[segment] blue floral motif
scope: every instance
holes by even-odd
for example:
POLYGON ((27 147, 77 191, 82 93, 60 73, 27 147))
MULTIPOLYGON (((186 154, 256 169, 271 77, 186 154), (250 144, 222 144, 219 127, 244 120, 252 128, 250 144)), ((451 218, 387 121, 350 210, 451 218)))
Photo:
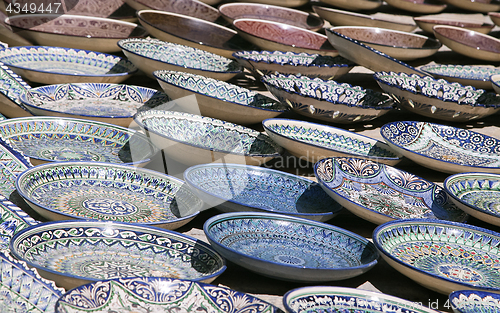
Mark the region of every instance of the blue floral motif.
POLYGON ((0 62, 0 95, 4 97, 13 102, 24 110, 29 112, 24 106, 19 99, 20 94, 21 95, 31 88, 22 78, 10 70, 4 63, 0 62))
POLYGON ((493 313, 498 312, 498 308, 500 307, 500 297, 497 293, 486 292, 471 290, 459 290, 451 293, 449 296, 450 303, 454 311, 461 313, 493 313))
POLYGON ((427 65, 420 68, 424 72, 441 77, 448 77, 458 79, 465 79, 483 81, 489 81, 491 76, 494 75, 500 74, 500 69, 495 67, 489 66, 462 65, 440 64, 436 64, 432 65, 427 65))

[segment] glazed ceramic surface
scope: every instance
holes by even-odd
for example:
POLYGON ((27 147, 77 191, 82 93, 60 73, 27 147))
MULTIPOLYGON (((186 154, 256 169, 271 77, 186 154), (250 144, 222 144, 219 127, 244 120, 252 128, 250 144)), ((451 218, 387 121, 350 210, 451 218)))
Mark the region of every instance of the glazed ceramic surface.
POLYGON ((417 1, 409 0, 387 0, 387 4, 398 9, 416 13, 425 14, 431 14, 438 13, 442 11, 447 8, 447 5, 438 1, 430 0, 415 0, 417 1))
POLYGON ((72 8, 67 8, 67 14, 110 18, 132 22, 136 20, 135 15, 135 10, 121 0, 80 0, 76 2, 72 8))
POLYGON ((494 0, 479 1, 467 0, 441 0, 444 2, 458 8, 469 11, 486 13, 500 10, 500 1, 494 0))
POLYGON ((193 108, 189 105, 185 105, 179 104, 185 112, 207 116, 239 124, 249 124, 260 123, 263 119, 274 117, 286 111, 288 107, 260 93, 233 84, 199 75, 189 73, 173 71, 154 71, 154 75, 163 89, 171 98, 175 99, 185 97, 195 93, 198 105, 193 108))
POLYGON ((496 12, 489 12, 488 15, 495 25, 499 25, 500 23, 500 13, 496 12))
POLYGON ((137 11, 151 9, 161 11, 171 12, 181 14, 198 18, 213 22, 220 17, 220 12, 215 8, 202 2, 193 0, 171 0, 167 1, 161 0, 123 0, 129 5, 137 11))
POLYGON ((377 224, 381 224, 396 219, 403 219, 420 218, 449 220, 462 222, 466 220, 468 215, 454 205, 449 199, 445 191, 437 185, 413 174, 382 164, 373 161, 354 158, 326 158, 316 163, 314 169, 318 181, 329 195, 347 209, 364 219, 377 224))
POLYGON ((490 79, 491 75, 500 75, 500 68, 489 66, 460 65, 433 64, 435 65, 430 65, 422 66, 420 69, 436 77, 445 79, 448 81, 457 82, 463 85, 470 85, 476 88, 487 89, 491 89, 492 85, 490 79))
POLYGON ((452 292, 449 296, 450 305, 454 313, 494 313, 499 311, 500 303, 500 295, 490 292, 485 292, 473 290, 459 290, 452 292))
POLYGON ((381 6, 383 1, 379 0, 325 0, 321 2, 334 6, 335 7, 336 7, 351 11, 369 10, 373 10, 376 9, 381 6))
POLYGON ((0 137, 15 149, 22 152, 25 156, 29 157, 32 164, 36 165, 41 163, 57 161, 85 161, 106 162, 118 164, 129 164, 144 165, 157 151, 146 136, 133 130, 109 124, 79 119, 51 117, 31 117, 25 118, 11 119, 0 121, 0 137))
POLYGON ((254 3, 227 3, 219 6, 219 10, 224 18, 230 23, 237 19, 245 18, 262 19, 283 23, 315 31, 319 30, 323 27, 324 21, 319 17, 313 14, 298 10, 277 6, 254 3))
POLYGON ((137 312, 142 309, 146 312, 167 312, 172 309, 186 312, 195 311, 241 313, 247 312, 264 313, 283 313, 280 309, 268 303, 250 295, 223 287, 215 286, 192 281, 163 277, 138 277, 134 278, 123 278, 96 282, 78 287, 64 294, 56 304, 56 313, 65 313, 102 312, 104 310, 111 312, 137 312))
POLYGON ((490 79, 492 86, 492 87, 497 94, 500 94, 500 74, 496 74, 491 76, 490 79))
POLYGON ((19 176, 16 182, 16 189, 29 205, 42 216, 49 220, 84 219, 89 220, 114 221, 154 226, 170 229, 175 229, 182 226, 190 221, 197 215, 203 204, 195 195, 188 190, 183 181, 158 172, 139 168, 105 163, 71 162, 55 162, 28 169, 19 176))
POLYGON ((0 112, 1 114, 11 118, 33 116, 20 101, 19 96, 31 88, 22 78, 10 70, 7 66, 0 62, 0 112))
POLYGON ((272 21, 268 21, 257 19, 243 19, 234 20, 233 25, 239 34, 245 39, 264 50, 277 51, 289 51, 299 53, 303 52, 307 53, 334 56, 338 56, 338 51, 333 48, 325 35, 298 27, 272 21))
MULTIPOLYGON (((299 7, 304 5, 308 3, 308 1, 306 0, 236 0, 238 1, 255 3, 259 3, 278 6, 289 7, 299 7)), ((213 0, 204 0, 207 1, 215 1, 213 0)))
POLYGON ((347 123, 367 121, 372 120, 388 112, 393 109, 393 100, 388 96, 369 89, 365 89, 359 86, 355 86, 345 83, 338 83, 333 80, 323 80, 319 78, 311 78, 304 76, 277 74, 264 75, 261 79, 271 93, 281 102, 290 106, 293 110, 302 115, 315 118, 320 120, 338 123, 347 123))
POLYGON ((8 250, 11 239, 17 232, 30 226, 38 223, 20 208, 13 204, 12 202, 8 201, 6 197, 0 195, 0 250, 8 250))
POLYGON ((188 185, 207 203, 211 206, 216 206, 224 211, 267 211, 301 217, 319 221, 325 221, 331 219, 343 208, 327 195, 318 184, 306 178, 280 171, 260 167, 232 164, 203 164, 188 168, 184 173, 184 178, 188 185))
POLYGON ((83 82, 106 83, 118 83, 128 78, 133 74, 137 72, 137 68, 129 61, 123 58, 108 54, 84 50, 57 47, 37 46, 24 46, 22 47, 13 47, 6 49, 0 51, 0 61, 4 63, 21 76, 30 81, 45 84, 53 84, 83 82))
POLYGON ((455 204, 464 211, 475 217, 488 223, 500 226, 500 174, 478 173, 460 173, 448 177, 444 182, 443 186, 455 204))
POLYGON ((499 292, 500 284, 498 265, 500 261, 500 253, 498 247, 500 243, 500 234, 486 229, 464 224, 445 221, 415 219, 389 222, 380 226, 375 229, 372 237, 374 243, 384 259, 394 268, 423 286, 440 293, 447 294, 455 290, 470 289, 499 292))
POLYGON ((387 93, 392 95, 402 107, 412 112, 425 116, 447 121, 464 122, 488 116, 500 111, 500 96, 494 93, 489 93, 482 89, 477 89, 471 86, 465 86, 455 82, 451 83, 443 79, 435 79, 429 76, 422 76, 414 74, 409 75, 405 73, 385 72, 377 72, 373 76, 381 88, 387 93))
POLYGON ((351 288, 330 286, 313 286, 298 288, 288 291, 283 298, 283 303, 287 311, 291 313, 324 312, 348 312, 371 313, 399 312, 424 313, 436 313, 436 311, 413 302, 382 293, 351 288))
POLYGON ((407 61, 431 56, 437 52, 442 45, 440 42, 425 36, 406 32, 382 28, 357 26, 341 26, 330 28, 330 32, 335 32, 367 45, 398 60, 407 61))
POLYGON ((18 175, 31 166, 28 158, 21 153, 13 149, 6 143, 0 139, 0 195, 9 198, 12 192, 16 190, 15 187, 15 182, 18 175))
POLYGON ((215 162, 240 163, 251 165, 260 165, 280 155, 282 149, 266 135, 252 129, 239 125, 212 118, 180 112, 150 110, 138 113, 134 119, 140 127, 147 131, 153 143, 166 154, 182 164, 191 165, 215 162))
POLYGON ((339 56, 334 57, 330 56, 323 56, 319 54, 298 53, 287 51, 240 51, 233 54, 237 61, 250 70, 261 76, 278 72, 284 74, 302 75, 314 78, 318 77, 326 80, 338 78, 347 73, 353 68, 355 64, 339 56))
POLYGON ((39 45, 50 46, 63 47, 96 51, 108 53, 118 52, 120 49, 116 44, 118 40, 131 37, 144 37, 148 33, 143 28, 134 23, 120 21, 112 19, 64 14, 23 14, 25 15, 10 16, 5 22, 26 39, 39 45))
POLYGON ((315 163, 320 160, 327 157, 350 156, 361 158, 371 159, 381 163, 392 165, 396 164, 401 160, 402 155, 394 151, 387 145, 381 141, 361 135, 342 129, 326 125, 303 121, 276 118, 263 121, 263 128, 272 140, 300 159, 305 159, 312 163, 315 163))
POLYGON ((202 50, 159 40, 153 39, 137 39, 128 39, 119 41, 118 46, 122 49, 125 56, 135 64, 141 70, 152 78, 154 78, 152 73, 157 70, 173 70, 182 71, 205 76, 225 81, 230 79, 241 72, 243 68, 237 62, 215 54, 202 50))
POLYGON ((225 263, 221 256, 207 244, 201 241, 179 233, 159 228, 112 222, 85 221, 65 221, 41 223, 25 229, 14 236, 10 244, 11 253, 17 258, 26 261, 29 266, 37 268, 41 276, 55 281, 57 285, 70 289, 94 281, 134 276, 148 277, 152 276, 177 278, 208 282, 212 281, 226 269, 225 263))
POLYGON ((278 279, 291 281, 306 282, 320 282, 345 279, 360 275, 371 269, 377 262, 378 254, 373 244, 363 237, 338 227, 305 219, 269 213, 234 212, 217 215, 207 220, 204 225, 204 232, 213 247, 229 260, 256 273, 278 279))
POLYGON ((410 159, 426 167, 439 171, 449 173, 458 173, 475 171, 479 172, 500 173, 500 140, 489 136, 466 129, 426 122, 406 121, 399 121, 386 124, 381 127, 381 134, 388 144, 394 149, 410 159))
POLYGON ((173 106, 173 103, 168 103, 171 99, 165 94, 155 89, 129 85, 101 83, 77 83, 73 84, 66 84, 43 86, 30 89, 20 96, 20 100, 34 115, 70 117, 86 119, 114 124, 124 127, 130 127, 133 121, 133 115, 139 110, 147 110, 161 105, 163 108, 173 106))
POLYGON ((478 21, 461 21, 463 18, 463 16, 457 16, 453 19, 448 17, 440 17, 436 15, 431 15, 427 16, 412 17, 416 23, 423 31, 428 33, 433 34, 433 26, 440 25, 445 25, 461 27, 467 29, 485 34, 489 33, 495 25, 490 23, 485 23, 478 21))

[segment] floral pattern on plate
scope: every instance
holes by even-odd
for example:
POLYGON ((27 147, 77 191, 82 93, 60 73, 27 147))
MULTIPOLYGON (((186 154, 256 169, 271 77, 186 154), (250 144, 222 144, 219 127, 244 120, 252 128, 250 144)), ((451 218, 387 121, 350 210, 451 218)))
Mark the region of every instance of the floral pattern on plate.
POLYGON ((38 223, 20 208, 15 205, 4 197, 0 195, 0 250, 5 249, 9 249, 9 244, 12 236, 21 230, 38 223))
POLYGON ((24 80, 7 67, 4 63, 0 62, 0 94, 8 99, 13 102, 23 110, 28 111, 19 100, 19 96, 26 92, 26 90, 31 88, 24 80))
POLYGON ((459 313, 493 313, 497 312, 500 305, 500 297, 497 293, 484 292, 473 290, 459 290, 452 292, 449 296, 450 303, 454 312, 459 313))

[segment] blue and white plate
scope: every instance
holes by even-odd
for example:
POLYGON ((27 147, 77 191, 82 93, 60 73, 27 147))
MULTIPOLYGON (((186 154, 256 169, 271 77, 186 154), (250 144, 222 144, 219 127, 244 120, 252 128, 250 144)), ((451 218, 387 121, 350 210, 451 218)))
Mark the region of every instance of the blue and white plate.
POLYGON ((31 88, 22 78, 10 70, 7 66, 0 62, 0 113, 10 118, 32 116, 32 113, 23 105, 19 99, 20 94, 21 95, 31 88))
POLYGON ((380 130, 382 137, 394 150, 399 152, 406 157, 423 166, 434 170, 452 174, 457 173, 477 171, 478 172, 500 173, 500 139, 492 137, 466 129, 426 122, 408 121, 398 121, 383 125, 380 130))
POLYGON ((448 220, 462 222, 466 220, 468 215, 454 205, 449 199, 445 191, 438 185, 412 174, 387 165, 381 164, 374 161, 354 158, 326 158, 316 163, 314 169, 318 181, 330 196, 353 213, 373 223, 380 224, 397 219, 410 219, 415 218, 448 220))
POLYGON ((15 150, 10 147, 7 143, 0 139, 0 195, 1 195, 7 198, 11 197, 12 192, 16 190, 15 183, 17 176, 25 170, 32 166, 28 158, 20 152, 15 150))
POLYGON ((31 217, 20 208, 12 203, 8 199, 1 195, 0 196, 0 250, 8 250, 11 239, 15 234, 21 230, 29 227, 30 226, 39 223, 31 217))
POLYGON ((449 296, 449 300, 451 308, 456 313, 495 313, 500 312, 500 295, 496 293, 490 292, 485 292, 474 290, 458 290, 452 292, 449 296))
POLYGON ((365 238, 344 229, 327 224, 306 219, 271 213, 235 212, 217 215, 207 220, 204 225, 204 231, 213 248, 227 259, 249 270, 259 274, 282 280, 301 282, 321 282, 348 279, 363 274, 377 264, 378 254, 372 243, 365 238))
POLYGON ((431 64, 420 67, 421 70, 433 76, 453 82, 457 82, 463 85, 470 85, 482 89, 492 89, 492 85, 490 81, 490 76, 500 74, 500 68, 490 66, 468 65, 435 64, 431 64))

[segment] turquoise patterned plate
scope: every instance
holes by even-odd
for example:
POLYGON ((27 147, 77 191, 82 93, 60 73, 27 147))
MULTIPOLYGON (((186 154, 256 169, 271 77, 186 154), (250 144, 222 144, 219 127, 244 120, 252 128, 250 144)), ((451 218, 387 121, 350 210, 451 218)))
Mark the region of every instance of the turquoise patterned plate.
POLYGON ((181 312, 240 313, 284 313, 278 308, 250 295, 227 288, 192 281, 163 277, 138 277, 101 281, 84 285, 69 291, 60 298, 56 304, 56 313, 127 312, 181 312))
POLYGON ((53 280, 60 286, 69 289, 94 281, 127 277, 148 277, 152 276, 178 278, 207 282, 211 282, 226 269, 224 259, 207 244, 201 241, 176 232, 148 226, 139 226, 125 223, 76 220, 41 223, 18 232, 10 242, 11 253, 17 258, 26 262, 31 267, 35 267, 43 277, 53 280))
POLYGON ((23 105, 19 99, 19 96, 31 88, 22 78, 10 70, 7 66, 0 62, 0 113, 11 118, 32 116, 31 112, 23 105))
POLYGON ((347 209, 364 219, 377 224, 381 224, 396 219, 408 219, 415 218, 448 220, 462 222, 469 216, 452 204, 444 190, 436 184, 412 174, 374 161, 354 158, 326 158, 316 163, 314 169, 318 181, 329 195, 347 209))
POLYGON ((449 299, 452 310, 456 313, 496 313, 500 312, 500 295, 495 293, 478 291, 474 290, 458 290, 453 292, 449 295, 449 299))
POLYGON ((463 85, 470 85, 476 88, 487 89, 493 89, 490 79, 491 76, 500 74, 500 69, 492 66, 464 65, 436 64, 419 67, 421 70, 436 77, 444 79, 453 82, 457 82, 463 85))

